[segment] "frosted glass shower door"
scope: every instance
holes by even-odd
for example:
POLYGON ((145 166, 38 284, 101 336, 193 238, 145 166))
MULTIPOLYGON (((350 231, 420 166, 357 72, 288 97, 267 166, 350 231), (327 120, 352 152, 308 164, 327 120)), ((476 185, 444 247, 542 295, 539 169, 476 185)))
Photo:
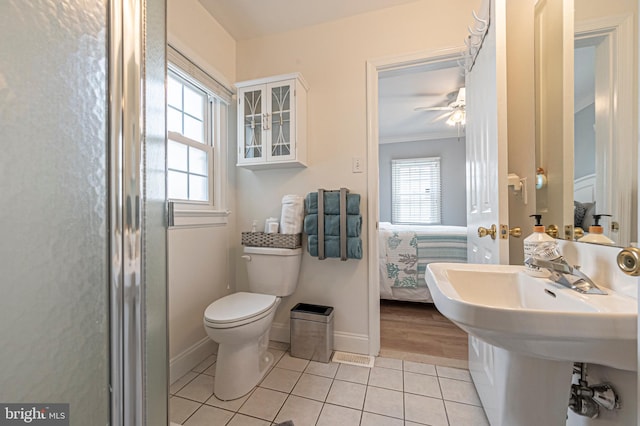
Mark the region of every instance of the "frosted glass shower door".
POLYGON ((108 260, 107 145, 106 2, 66 2, 64 8, 54 1, 0 2, 0 83, 0 134, 2 138, 2 153, 0 157, 0 193, 2 197, 0 255, 1 282, 0 287, 0 338, 3 342, 0 352, 0 403, 69 403, 71 424, 107 424, 109 420, 109 369, 108 260))
POLYGON ((165 151, 164 85, 165 77, 165 1, 0 1, 0 283, 0 424, 7 418, 2 404, 17 403, 26 411, 44 404, 68 404, 67 425, 167 424, 166 298, 165 151), (127 145, 127 136, 135 134, 139 143, 127 145), (140 333, 128 324, 146 326, 140 333), (136 170, 144 179, 122 171, 136 170), (127 300, 134 300, 135 306, 127 311, 127 300), (129 78, 132 69, 143 73, 129 78), (118 101, 124 92, 127 102, 118 101), (122 107, 118 112, 110 102, 122 107), (117 168, 120 156, 124 166, 117 168))

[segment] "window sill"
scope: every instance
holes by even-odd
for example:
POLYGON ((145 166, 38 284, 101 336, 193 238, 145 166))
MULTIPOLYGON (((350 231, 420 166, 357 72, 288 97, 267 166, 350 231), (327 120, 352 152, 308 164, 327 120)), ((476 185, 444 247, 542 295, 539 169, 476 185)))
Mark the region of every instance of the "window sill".
POLYGON ((194 227, 219 226, 223 226, 227 225, 228 219, 227 219, 231 212, 227 210, 219 210, 208 206, 204 206, 193 204, 169 202, 169 228, 194 227))

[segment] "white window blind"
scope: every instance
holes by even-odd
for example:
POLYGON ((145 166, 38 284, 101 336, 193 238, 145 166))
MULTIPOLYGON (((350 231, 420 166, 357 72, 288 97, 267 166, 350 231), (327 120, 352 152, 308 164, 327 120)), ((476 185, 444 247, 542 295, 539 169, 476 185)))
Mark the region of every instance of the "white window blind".
POLYGON ((392 160, 392 222, 399 224, 441 224, 441 191, 440 160, 439 156, 429 158, 403 159, 392 160))
POLYGON ((227 134, 227 113, 228 105, 209 87, 172 63, 168 63, 167 112, 167 128, 168 132, 167 159, 168 171, 167 186, 168 198, 173 201, 183 202, 218 208, 223 201, 222 179, 224 168, 222 161, 227 134))

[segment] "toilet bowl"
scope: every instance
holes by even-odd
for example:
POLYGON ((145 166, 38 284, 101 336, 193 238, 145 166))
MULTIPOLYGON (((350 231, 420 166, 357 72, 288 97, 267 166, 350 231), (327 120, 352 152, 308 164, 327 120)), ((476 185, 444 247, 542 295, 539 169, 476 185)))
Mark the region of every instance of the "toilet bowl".
POLYGON ((247 262, 250 292, 240 292, 231 294, 213 302, 205 310, 203 321, 206 332, 211 339, 219 344, 216 365, 214 384, 214 395, 221 400, 230 400, 239 398, 250 392, 259 382, 273 364, 274 358, 267 350, 269 342, 269 331, 282 297, 290 295, 296 289, 302 250, 256 247, 245 247, 243 257, 247 262))
POLYGON ((259 381, 273 363, 273 357, 267 351, 269 341, 268 334, 280 299, 274 296, 251 293, 239 292, 222 298, 213 303, 206 309, 204 319, 205 329, 209 337, 219 344, 217 357, 216 372, 216 378, 214 382, 214 393, 218 399, 229 400, 238 398, 248 393, 259 381))

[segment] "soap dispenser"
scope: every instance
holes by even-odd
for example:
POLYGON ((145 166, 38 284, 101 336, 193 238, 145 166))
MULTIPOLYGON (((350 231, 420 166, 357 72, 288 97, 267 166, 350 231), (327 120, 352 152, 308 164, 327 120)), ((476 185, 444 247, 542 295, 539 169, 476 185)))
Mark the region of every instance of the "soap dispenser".
MULTIPOLYGON (((554 238, 546 234, 544 225, 541 224, 542 215, 538 214, 530 215, 530 217, 535 217, 536 223, 533 228, 533 233, 524 239, 524 258, 525 260, 531 257, 536 247, 545 242, 555 242, 554 238)), ((536 266, 526 264, 526 272, 535 276, 544 276, 544 273, 536 266)))
POLYGON ((603 234, 603 229, 599 222, 602 216, 607 216, 612 217, 608 214, 593 214, 594 225, 589 226, 588 234, 587 234, 578 240, 580 242, 586 242, 593 243, 611 245, 615 242, 603 234))

